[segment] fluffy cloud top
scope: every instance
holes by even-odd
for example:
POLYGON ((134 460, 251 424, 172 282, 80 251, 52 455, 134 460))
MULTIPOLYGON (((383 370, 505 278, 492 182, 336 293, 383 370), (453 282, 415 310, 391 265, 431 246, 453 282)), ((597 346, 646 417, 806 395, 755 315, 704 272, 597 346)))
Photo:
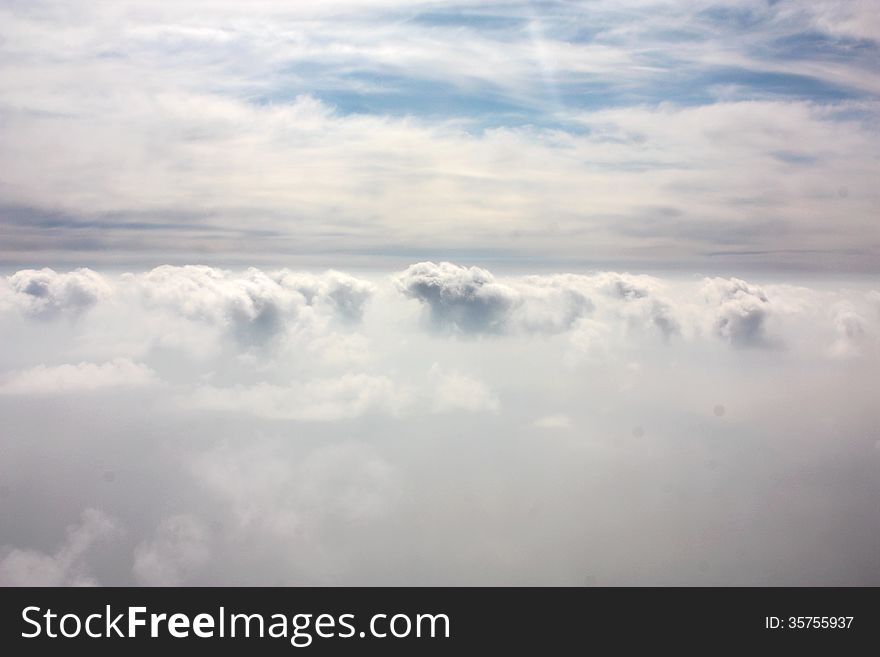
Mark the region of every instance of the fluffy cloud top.
POLYGON ((838 339, 838 353, 870 343, 878 314, 875 291, 825 296, 814 289, 775 285, 759 286, 737 278, 705 278, 698 284, 619 272, 572 273, 498 277, 484 268, 421 261, 385 280, 360 278, 334 271, 318 274, 288 270, 266 271, 254 268, 239 272, 204 266, 162 266, 141 274, 106 276, 90 270, 66 272, 24 270, 7 277, 0 296, 10 302, 0 307, 3 317, 42 320, 46 331, 62 317, 78 316, 76 327, 59 327, 60 331, 84 332, 80 342, 89 343, 92 324, 105 326, 103 338, 115 344, 127 338, 129 354, 114 353, 103 363, 27 368, 7 375, 7 387, 37 385, 54 377, 60 386, 67 377, 83 387, 110 385, 116 379, 135 385, 147 382, 149 373, 133 360, 155 348, 184 349, 196 354, 212 340, 231 339, 240 358, 263 358, 270 354, 335 361, 341 364, 369 361, 369 340, 361 333, 369 303, 382 291, 374 315, 400 312, 393 295, 417 301, 425 311, 426 325, 439 335, 525 336, 534 334, 572 336, 583 334, 636 341, 651 334, 667 339, 701 340, 714 338, 738 348, 784 346, 805 336, 785 334, 794 327, 786 321, 814 315, 823 336, 830 330, 838 339), (126 324, 129 313, 145 317, 126 338, 116 323, 126 324))
POLYGON ((522 303, 520 294, 514 289, 506 285, 496 283, 493 275, 486 270, 476 267, 465 268, 446 262, 439 263, 425 262, 411 266, 395 279, 401 292, 426 304, 430 311, 430 319, 438 327, 467 332, 502 332, 507 326, 509 314, 522 303))
POLYGON ((111 292, 111 288, 104 277, 89 269, 83 268, 64 273, 58 273, 48 267, 40 270, 21 270, 6 278, 8 287, 11 292, 12 302, 17 305, 26 313, 35 317, 48 318, 59 316, 76 316, 92 307, 99 301, 108 297, 111 292))
POLYGON ((449 263, 423 262, 410 267, 395 277, 396 286, 404 295, 418 300, 427 307, 429 323, 436 329, 453 331, 460 334, 533 332, 550 334, 567 332, 592 317, 598 317, 603 321, 623 322, 629 329, 647 329, 656 331, 668 338, 681 332, 680 320, 672 302, 663 295, 664 284, 656 278, 612 272, 604 272, 590 275, 560 274, 521 277, 498 282, 488 270, 472 267, 468 268, 449 263))
POLYGON ((472 333, 505 333, 519 331, 556 333, 568 330, 581 318, 592 313, 593 305, 588 295, 591 289, 582 277, 568 275, 556 276, 533 276, 514 281, 498 282, 489 271, 475 267, 464 267, 447 262, 423 262, 411 266, 395 277, 396 286, 404 294, 425 304, 429 311, 429 321, 435 328, 463 334, 472 333))
POLYGON ((354 323, 360 319, 374 289, 370 283, 338 272, 329 272, 321 276, 287 271, 265 272, 252 268, 240 275, 206 266, 189 266, 181 267, 161 266, 141 276, 128 275, 123 279, 141 293, 148 304, 166 308, 186 318, 226 327, 235 338, 246 344, 262 344, 294 324, 314 324, 331 319, 354 323))
POLYGON ((718 335, 736 346, 765 346, 770 344, 766 331, 766 321, 772 307, 766 295, 759 287, 753 286, 739 279, 715 279, 706 280, 703 291, 707 299, 716 309, 713 328, 718 335))

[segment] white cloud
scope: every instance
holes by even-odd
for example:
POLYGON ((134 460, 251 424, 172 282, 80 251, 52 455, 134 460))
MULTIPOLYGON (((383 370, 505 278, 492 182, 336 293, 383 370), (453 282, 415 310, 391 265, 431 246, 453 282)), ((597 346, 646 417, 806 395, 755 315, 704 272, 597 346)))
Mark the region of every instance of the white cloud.
POLYGON ((266 343, 282 333, 316 325, 323 327, 330 319, 356 324, 361 318, 365 306, 373 292, 373 286, 368 282, 334 271, 319 276, 288 271, 265 272, 252 268, 241 274, 204 266, 171 267, 162 266, 140 276, 126 275, 125 282, 141 291, 147 304, 166 308, 187 319, 203 322, 227 329, 234 338, 246 345, 266 343))
POLYGON ((538 418, 533 423, 533 427, 545 429, 570 429, 573 425, 571 418, 566 415, 558 414, 556 415, 551 415, 538 418))
POLYGON ((111 294, 112 289, 104 277, 89 269, 82 268, 66 273, 58 273, 48 267, 40 270, 21 270, 5 279, 12 294, 12 301, 26 314, 42 318, 52 318, 58 316, 77 316, 111 294))
POLYGON ((209 560, 211 556, 209 530, 201 520, 190 515, 178 514, 162 520, 153 539, 135 547, 133 572, 139 583, 148 586, 181 586, 190 581, 209 560))
POLYGON ((355 418, 370 412, 393 413, 397 410, 401 396, 390 379, 362 374, 347 374, 337 379, 324 379, 292 384, 284 386, 261 383, 251 386, 237 386, 230 388, 220 388, 209 386, 197 387, 183 403, 194 408, 223 412, 227 411, 246 413, 269 419, 282 419, 306 421, 331 421, 355 418))
POLYGON ((552 334, 566 332, 577 326, 584 327, 590 319, 608 322, 623 323, 627 330, 652 330, 667 338, 679 334, 681 330, 674 303, 663 295, 664 284, 656 278, 612 272, 604 272, 588 275, 566 274, 537 275, 509 278, 501 282, 485 269, 463 267, 446 262, 438 264, 425 262, 411 266, 395 278, 396 285, 404 295, 418 300, 426 306, 430 323, 434 328, 463 334, 472 333, 498 334, 502 333, 531 332, 552 334))
POLYGON ((570 328, 576 321, 592 312, 593 304, 585 292, 585 278, 571 275, 551 276, 532 276, 499 283, 488 270, 475 267, 464 267, 447 262, 423 262, 411 266, 395 277, 395 283, 403 294, 424 303, 429 311, 429 319, 434 328, 460 333, 503 333, 519 331, 562 332, 570 328))
POLYGON ((679 334, 681 330, 680 321, 673 306, 674 302, 664 296, 664 284, 657 279, 647 276, 636 276, 626 273, 604 272, 597 275, 593 284, 605 294, 615 299, 623 302, 615 306, 614 312, 621 318, 625 320, 629 328, 654 330, 666 338, 679 334))
POLYGON ((713 329, 717 335, 738 347, 761 347, 773 345, 773 340, 767 335, 766 328, 767 320, 772 310, 772 305, 762 289, 739 279, 706 279, 703 288, 703 292, 708 302, 715 307, 715 315, 713 329))
POLYGON ((0 3, 0 255, 7 268, 51 264, 57 269, 25 269, 0 279, 0 526, 7 545, 0 554, 0 582, 158 584, 879 584, 876 532, 880 294, 862 273, 878 270, 879 27, 875 3, 859 0, 596 0, 586 3, 359 0, 295 3, 272 0, 156 3, 35 0, 0 3), (92 508, 63 543, 54 543, 71 516, 92 508), (357 273, 292 271, 333 266, 357 273))
POLYGON ((102 364, 84 362, 54 366, 39 365, 30 369, 9 373, 0 380, 0 395, 33 395, 86 392, 110 388, 136 388, 154 384, 158 382, 155 372, 145 365, 125 358, 117 358, 102 364))
POLYGON ((836 334, 836 338, 830 349, 832 355, 838 357, 854 357, 862 354, 863 349, 873 344, 876 348, 877 340, 871 336, 871 330, 869 322, 850 307, 845 306, 837 310, 834 315, 834 327, 836 334))
POLYGON ((493 275, 485 269, 474 267, 466 268, 447 262, 440 263, 422 262, 411 266, 395 278, 401 292, 426 304, 430 311, 430 319, 436 327, 461 332, 502 332, 506 327, 511 312, 522 302, 517 291, 507 285, 496 283, 493 275))
POLYGON ((66 538, 55 552, 50 554, 34 550, 20 549, 7 546, 0 552, 0 586, 94 586, 99 583, 92 577, 89 568, 90 552, 96 544, 111 540, 119 535, 120 531, 115 520, 98 510, 89 508, 83 511, 79 524, 69 526, 66 531, 66 538))
MULTIPOLYGON (((344 581, 349 577, 370 577, 366 571, 357 572, 364 550, 374 550, 370 544, 384 543, 379 526, 394 513, 400 502, 399 479, 394 467, 372 445, 346 440, 316 446, 297 459, 291 456, 302 452, 294 442, 265 440, 258 444, 227 444, 189 455, 185 461, 193 479, 209 497, 211 514, 222 518, 222 531, 218 533, 226 547, 215 552, 214 561, 231 559, 250 564, 246 570, 218 572, 215 564, 213 576, 237 583, 258 582, 271 585, 280 582, 307 584, 344 581)), ((396 552, 394 545, 386 544, 387 554, 396 552)))
POLYGON ((502 408, 499 399, 485 383, 473 377, 457 372, 443 372, 439 365, 434 364, 429 373, 429 378, 432 383, 430 393, 432 400, 431 405, 434 412, 440 413, 461 410, 476 412, 482 411, 497 412, 502 408))
POLYGON ((369 282, 338 271, 329 271, 320 276, 295 272, 288 270, 282 270, 273 276, 283 288, 295 290, 302 294, 308 304, 345 321, 356 323, 361 320, 366 306, 375 291, 375 287, 369 282))
POLYGON ((594 310, 594 304, 591 299, 592 290, 584 277, 569 275, 547 275, 543 276, 530 276, 518 281, 517 288, 523 301, 517 310, 514 322, 527 332, 550 333, 560 333, 568 330, 583 318, 591 315, 594 310))

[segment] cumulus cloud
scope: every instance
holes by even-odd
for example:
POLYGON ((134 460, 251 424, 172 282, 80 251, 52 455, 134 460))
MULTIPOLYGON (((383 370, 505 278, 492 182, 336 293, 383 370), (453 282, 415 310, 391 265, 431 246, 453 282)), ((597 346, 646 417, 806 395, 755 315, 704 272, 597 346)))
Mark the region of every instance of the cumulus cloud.
POLYGON ((430 322, 435 328, 449 330, 458 333, 502 333, 515 331, 560 332, 567 330, 579 319, 593 311, 593 305, 578 276, 533 276, 501 283, 489 271, 476 267, 465 267, 446 262, 423 262, 411 266, 395 277, 396 286, 405 295, 421 302, 427 307, 430 322))
POLYGON ((624 320, 628 329, 655 331, 667 339, 680 333, 681 327, 674 303, 663 294, 665 286, 662 281, 649 276, 612 272, 600 272, 590 279, 588 283, 609 298, 620 303, 614 303, 611 310, 616 316, 624 320))
POLYGON ((772 305, 762 289, 735 278, 727 279, 714 278, 705 280, 703 291, 706 299, 713 306, 715 315, 713 325, 713 329, 718 336, 738 347, 769 347, 773 342, 766 332, 766 325, 772 309, 772 305))
POLYGON ((104 277, 89 269, 81 268, 71 272, 59 273, 49 268, 21 270, 6 278, 7 285, 12 294, 12 301, 25 313, 34 317, 49 318, 60 316, 76 317, 110 295, 112 289, 104 277))
POLYGON ((295 290, 304 296, 307 304, 327 309, 337 317, 355 323, 361 320, 366 306, 375 291, 375 286, 369 282, 338 271, 329 271, 322 276, 293 272, 289 270, 281 270, 272 276, 283 288, 295 290))
POLYGON ((351 323, 358 323, 373 292, 373 286, 368 282, 337 272, 315 275, 289 271, 265 272, 252 268, 240 274, 205 266, 189 266, 181 267, 163 266, 139 276, 127 275, 124 280, 141 292, 147 304, 168 309, 186 318, 226 328, 234 338, 246 345, 263 344, 287 330, 292 330, 336 319, 351 323))
POLYGON ((395 277, 396 283, 402 293, 427 305, 431 322, 438 328, 449 329, 459 332, 502 332, 506 329, 510 313, 522 302, 519 293, 507 285, 496 283, 493 275, 486 270, 476 267, 463 267, 447 262, 436 264, 432 262, 423 262, 411 266, 395 277))
POLYGON ((844 307, 837 310, 834 315, 834 327, 836 338, 830 348, 831 354, 840 357, 853 357, 862 354, 863 349, 869 347, 873 341, 876 345, 876 340, 872 340, 870 334, 871 330, 869 322, 850 307, 844 307))
POLYGON ((596 312, 624 320, 629 329, 655 331, 667 338, 679 334, 681 327, 671 301, 664 297, 662 283, 655 278, 612 272, 602 272, 590 275, 568 274, 555 274, 514 278, 500 282, 487 270, 474 267, 468 268, 445 262, 439 264, 424 262, 410 267, 394 278, 399 290, 407 296, 418 300, 427 307, 430 322, 435 328, 451 330, 458 333, 509 333, 513 332, 562 333, 592 317, 596 312))
POLYGON ((592 291, 583 277, 568 275, 527 276, 516 282, 522 300, 513 321, 526 332, 549 333, 559 333, 568 330, 580 320, 593 312, 594 305, 590 297, 592 291))
POLYGON ((231 277, 225 271, 203 266, 170 267, 164 266, 152 270, 141 277, 131 277, 132 282, 141 289, 148 304, 168 308, 189 319, 229 326, 234 335, 245 342, 263 340, 271 337, 282 328, 284 314, 297 311, 295 300, 284 294, 282 288, 264 273, 253 269, 247 271, 242 277, 231 277))
POLYGON ((66 531, 66 538, 54 553, 45 553, 38 551, 4 546, 0 551, 0 586, 94 586, 98 584, 90 572, 89 558, 91 549, 98 543, 108 541, 118 536, 121 531, 115 520, 98 510, 89 508, 83 512, 79 523, 68 527, 66 531))

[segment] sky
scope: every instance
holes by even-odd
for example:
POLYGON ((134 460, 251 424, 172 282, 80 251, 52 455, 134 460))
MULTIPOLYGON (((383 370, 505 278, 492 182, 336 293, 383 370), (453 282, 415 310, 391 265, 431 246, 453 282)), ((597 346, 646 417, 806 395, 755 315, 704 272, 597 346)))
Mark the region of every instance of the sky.
POLYGON ((880 15, 874 2, 857 0, 496 2, 181 0, 175 2, 0 0, 0 490, 0 585, 880 585, 880 279, 880 125, 880 15))
POLYGON ((420 260, 457 260, 470 264, 531 262, 546 268, 696 269, 729 274, 756 268, 877 273, 879 236, 876 224, 880 21, 873 1, 757 1, 418 2, 331 0, 319 3, 182 0, 175 3, 5 0, 0 9, 0 261, 7 269, 51 265, 220 264, 327 267, 402 267, 420 260))

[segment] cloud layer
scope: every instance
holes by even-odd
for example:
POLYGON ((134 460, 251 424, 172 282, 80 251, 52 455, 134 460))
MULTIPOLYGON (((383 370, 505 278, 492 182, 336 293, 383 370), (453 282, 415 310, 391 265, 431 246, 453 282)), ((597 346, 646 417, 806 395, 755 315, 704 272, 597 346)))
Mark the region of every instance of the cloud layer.
POLYGON ((510 276, 451 263, 420 262, 397 272, 365 277, 332 272, 165 266, 138 274, 21 270, 0 282, 0 333, 7 347, 0 357, 0 409, 5 419, 0 441, 0 581, 5 584, 877 584, 880 580, 876 549, 880 425, 873 384, 880 361, 880 293, 857 278, 834 286, 710 277, 655 277, 614 271, 510 276))

